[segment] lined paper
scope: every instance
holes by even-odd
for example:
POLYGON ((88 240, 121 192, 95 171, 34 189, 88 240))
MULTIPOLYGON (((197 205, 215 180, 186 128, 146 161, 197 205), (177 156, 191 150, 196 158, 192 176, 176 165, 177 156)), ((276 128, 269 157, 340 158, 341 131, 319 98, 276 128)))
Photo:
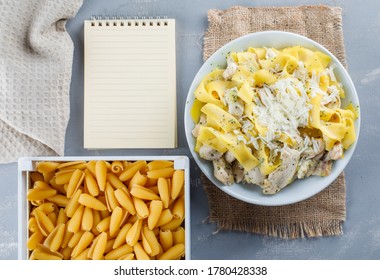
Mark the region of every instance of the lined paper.
POLYGON ((138 19, 136 20, 87 20, 84 24, 84 53, 85 57, 84 70, 84 147, 90 149, 135 148, 175 148, 177 144, 176 121, 176 72, 175 49, 175 19, 138 19))

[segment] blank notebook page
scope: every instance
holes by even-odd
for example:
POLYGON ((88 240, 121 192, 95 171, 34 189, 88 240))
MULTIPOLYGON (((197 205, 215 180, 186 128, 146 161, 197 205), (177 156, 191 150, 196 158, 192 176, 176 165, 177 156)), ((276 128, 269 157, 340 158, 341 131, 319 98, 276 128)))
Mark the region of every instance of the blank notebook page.
POLYGON ((176 72, 175 49, 175 19, 138 19, 136 20, 86 20, 84 28, 84 147, 90 149, 135 148, 175 148, 177 136, 176 129, 176 72))

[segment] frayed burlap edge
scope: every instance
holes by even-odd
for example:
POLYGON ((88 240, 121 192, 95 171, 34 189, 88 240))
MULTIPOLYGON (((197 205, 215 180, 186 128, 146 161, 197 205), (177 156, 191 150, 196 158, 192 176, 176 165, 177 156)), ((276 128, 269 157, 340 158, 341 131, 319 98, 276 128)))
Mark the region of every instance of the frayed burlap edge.
POLYGON ((221 230, 228 231, 235 231, 252 233, 285 239, 307 238, 316 237, 340 235, 343 234, 343 220, 333 220, 320 222, 304 222, 292 223, 276 224, 260 223, 242 222, 231 224, 230 221, 218 220, 209 219, 209 223, 217 223, 217 229, 215 233, 217 233, 221 230))

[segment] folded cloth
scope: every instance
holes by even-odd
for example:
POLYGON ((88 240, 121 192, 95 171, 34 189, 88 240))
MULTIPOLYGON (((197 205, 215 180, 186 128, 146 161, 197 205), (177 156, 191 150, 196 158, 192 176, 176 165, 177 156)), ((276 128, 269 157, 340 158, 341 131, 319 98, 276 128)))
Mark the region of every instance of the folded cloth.
POLYGON ((3 36, 0 45, 0 163, 15 162, 20 156, 64 155, 65 134, 70 114, 69 92, 71 77, 73 50, 73 43, 65 28, 66 21, 75 15, 81 6, 83 0, 58 0, 54 1, 42 0, 27 1, 19 0, 12 1, 0 0, 0 32, 3 36))
MULTIPOLYGON (((209 221, 217 224, 219 230, 234 230, 287 238, 309 237, 341 234, 343 230, 343 223, 346 217, 346 189, 344 172, 328 188, 309 199, 292 205, 269 207, 249 204, 238 200, 228 195, 214 185, 202 173, 202 182, 207 195, 210 209, 209 221)), ((228 42, 236 38, 249 33, 267 30, 280 30, 298 33, 316 41, 323 45, 328 49, 346 66, 345 51, 343 42, 342 19, 341 7, 316 6, 280 7, 244 7, 238 6, 225 10, 210 10, 208 14, 209 26, 204 38, 204 56, 205 60, 219 48, 228 42)))

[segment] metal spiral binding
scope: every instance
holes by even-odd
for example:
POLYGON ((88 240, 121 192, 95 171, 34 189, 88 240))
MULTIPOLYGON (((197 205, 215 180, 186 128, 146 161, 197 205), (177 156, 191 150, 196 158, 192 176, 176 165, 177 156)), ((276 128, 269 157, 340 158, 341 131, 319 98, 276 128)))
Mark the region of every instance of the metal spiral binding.
POLYGON ((115 27, 119 26, 124 27, 136 27, 143 26, 141 27, 151 26, 149 27, 158 26, 167 26, 168 24, 167 17, 160 18, 162 17, 151 17, 153 16, 145 17, 146 16, 138 17, 136 16, 132 18, 131 17, 115 16, 97 16, 93 15, 91 18, 91 26, 102 27, 109 27, 111 26, 115 27))

